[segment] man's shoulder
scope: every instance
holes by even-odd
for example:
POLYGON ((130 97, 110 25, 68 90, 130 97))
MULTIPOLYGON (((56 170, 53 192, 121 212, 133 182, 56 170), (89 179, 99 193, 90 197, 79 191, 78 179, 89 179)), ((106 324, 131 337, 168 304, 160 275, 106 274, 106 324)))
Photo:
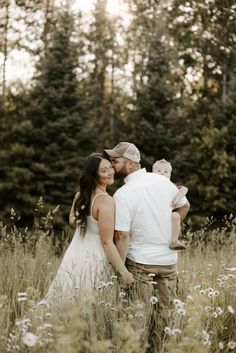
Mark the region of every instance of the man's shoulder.
POLYGON ((113 195, 113 197, 114 197, 124 194, 127 190, 127 184, 122 185, 120 188, 117 189, 113 195))

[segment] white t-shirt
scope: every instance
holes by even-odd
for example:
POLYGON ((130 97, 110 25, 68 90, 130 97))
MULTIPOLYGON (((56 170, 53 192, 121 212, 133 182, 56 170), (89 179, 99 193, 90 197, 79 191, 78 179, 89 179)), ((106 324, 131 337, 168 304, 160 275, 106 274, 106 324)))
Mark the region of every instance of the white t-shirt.
MULTIPOLYGON (((162 265, 175 264, 177 260, 177 252, 170 249, 169 245, 171 241, 171 231, 172 227, 171 220, 171 215, 172 211, 171 204, 179 190, 167 177, 152 173, 146 172, 145 168, 132 173, 125 178, 125 184, 113 194, 116 206, 116 216, 115 229, 119 231, 130 232, 130 239, 128 253, 127 257, 136 262, 144 264, 157 265, 162 265)), ((182 198, 177 207, 183 206, 187 201, 186 197, 182 198)))

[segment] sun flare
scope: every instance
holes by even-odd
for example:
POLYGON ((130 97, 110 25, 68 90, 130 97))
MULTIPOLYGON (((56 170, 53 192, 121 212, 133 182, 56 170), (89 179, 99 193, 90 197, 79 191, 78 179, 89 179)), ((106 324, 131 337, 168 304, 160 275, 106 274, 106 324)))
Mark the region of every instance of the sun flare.
MULTIPOLYGON (((124 22, 128 22, 129 20, 129 13, 127 4, 125 4, 123 0, 107 0, 106 9, 108 15, 112 17, 118 15, 122 17, 124 22)), ((76 11, 81 10, 82 12, 86 12, 89 13, 94 7, 96 3, 96 0, 73 0, 72 4, 72 8, 76 11)))
POLYGON ((121 5, 119 0, 108 0, 107 3, 106 9, 109 14, 111 15, 115 15, 119 14, 119 13, 121 9, 121 5))

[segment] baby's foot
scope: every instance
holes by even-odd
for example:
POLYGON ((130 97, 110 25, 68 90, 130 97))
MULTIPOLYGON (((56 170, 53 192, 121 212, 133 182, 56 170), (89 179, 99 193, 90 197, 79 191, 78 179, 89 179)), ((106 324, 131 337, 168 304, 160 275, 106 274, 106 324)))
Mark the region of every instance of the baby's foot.
POLYGON ((186 245, 182 242, 178 240, 178 241, 171 243, 169 247, 171 248, 169 249, 176 250, 182 250, 186 249, 186 245))

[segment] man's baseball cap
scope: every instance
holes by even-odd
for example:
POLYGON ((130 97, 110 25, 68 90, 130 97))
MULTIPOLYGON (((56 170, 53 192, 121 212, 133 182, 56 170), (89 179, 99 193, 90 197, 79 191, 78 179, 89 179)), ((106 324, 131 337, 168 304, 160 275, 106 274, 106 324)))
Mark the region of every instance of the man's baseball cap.
POLYGON ((127 142, 120 142, 120 143, 116 145, 113 149, 107 149, 103 151, 110 157, 113 158, 117 158, 124 157, 128 159, 137 163, 139 163, 141 158, 140 157, 140 153, 136 146, 134 144, 127 142))

